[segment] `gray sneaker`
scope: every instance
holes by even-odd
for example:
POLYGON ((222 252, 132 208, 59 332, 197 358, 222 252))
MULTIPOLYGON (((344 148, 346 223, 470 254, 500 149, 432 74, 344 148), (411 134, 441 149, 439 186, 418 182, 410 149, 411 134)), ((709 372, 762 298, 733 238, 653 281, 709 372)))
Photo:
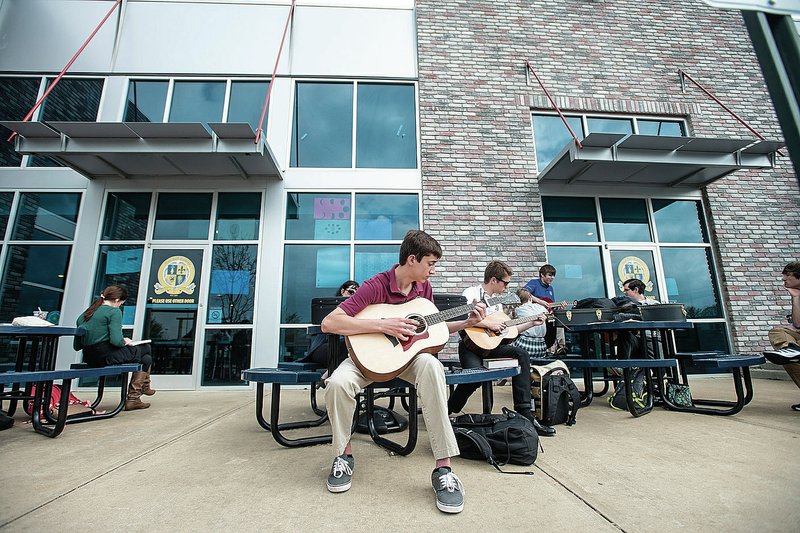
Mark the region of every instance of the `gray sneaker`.
POLYGON ((350 489, 354 465, 354 459, 352 456, 340 455, 334 461, 329 475, 327 481, 327 487, 330 492, 335 493, 345 492, 350 489))
POLYGON ((436 494, 436 505, 439 510, 446 513, 458 513, 462 511, 464 506, 464 488, 459 478, 453 473, 449 467, 441 467, 433 471, 432 476, 432 482, 433 488, 436 494))

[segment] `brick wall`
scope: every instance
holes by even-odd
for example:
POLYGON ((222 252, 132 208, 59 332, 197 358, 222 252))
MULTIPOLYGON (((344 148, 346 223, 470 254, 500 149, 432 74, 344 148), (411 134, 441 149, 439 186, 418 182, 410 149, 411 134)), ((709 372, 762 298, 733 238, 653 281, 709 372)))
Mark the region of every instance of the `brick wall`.
MULTIPOLYGON (((538 87, 526 84, 525 60, 529 60, 564 110, 685 115, 694 136, 751 138, 749 132, 695 87, 681 93, 677 69, 684 69, 713 92, 769 139, 783 138, 747 34, 738 12, 710 8, 698 0, 639 1, 563 0, 559 2, 496 0, 417 0, 421 135, 425 228, 441 241, 446 251, 436 289, 456 293, 481 278, 484 265, 493 258, 509 261, 519 280, 531 278, 545 258, 543 222, 530 123, 530 110, 551 108, 538 87)), ((766 344, 765 325, 780 319, 789 303, 780 284, 780 270, 787 261, 800 258, 800 195, 788 156, 771 172, 740 171, 708 187, 704 195, 737 352, 757 351, 766 344)))

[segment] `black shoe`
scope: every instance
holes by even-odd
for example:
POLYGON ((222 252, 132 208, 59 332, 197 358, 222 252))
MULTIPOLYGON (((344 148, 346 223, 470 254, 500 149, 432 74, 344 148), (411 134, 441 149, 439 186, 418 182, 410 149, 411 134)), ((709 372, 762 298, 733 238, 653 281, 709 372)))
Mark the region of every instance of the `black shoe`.
POLYGON ((530 421, 539 436, 554 436, 556 432, 555 428, 541 424, 535 416, 532 411, 523 411, 519 413, 530 421))
POLYGON ((800 404, 796 404, 791 406, 791 409, 795 411, 800 411, 800 404))
POLYGON ((14 423, 14 418, 10 417, 3 413, 0 413, 0 430, 3 430, 8 429, 12 427, 14 423))
POLYGON ((782 365, 789 363, 793 363, 800 362, 800 347, 794 344, 790 344, 783 348, 764 351, 763 353, 766 359, 775 364, 782 365))

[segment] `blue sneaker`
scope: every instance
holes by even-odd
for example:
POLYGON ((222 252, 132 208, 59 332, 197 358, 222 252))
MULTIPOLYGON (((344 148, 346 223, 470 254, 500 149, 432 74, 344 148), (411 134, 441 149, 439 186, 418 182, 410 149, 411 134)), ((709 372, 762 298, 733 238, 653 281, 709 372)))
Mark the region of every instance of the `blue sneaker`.
POLYGON ((354 465, 354 457, 343 455, 335 457, 331 470, 327 480, 327 487, 330 492, 335 493, 344 492, 350 490, 354 465))
POLYGON ((459 478, 453 473, 449 467, 441 467, 433 471, 432 476, 432 485, 436 495, 436 505, 439 510, 446 513, 458 513, 462 511, 464 507, 464 488, 459 478))

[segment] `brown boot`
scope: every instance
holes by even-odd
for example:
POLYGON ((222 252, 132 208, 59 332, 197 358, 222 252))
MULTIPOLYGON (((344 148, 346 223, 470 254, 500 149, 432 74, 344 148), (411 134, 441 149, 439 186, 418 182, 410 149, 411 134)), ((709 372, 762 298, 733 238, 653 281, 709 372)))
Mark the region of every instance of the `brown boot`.
POLYGON ((145 409, 150 407, 149 403, 142 402, 140 399, 143 391, 143 383, 147 372, 135 372, 132 377, 128 389, 127 397, 124 409, 128 411, 140 409, 145 409))
POLYGON ((151 380, 150 379, 150 373, 145 371, 145 377, 142 383, 143 387, 142 388, 142 394, 149 396, 155 395, 156 391, 150 387, 151 380))

